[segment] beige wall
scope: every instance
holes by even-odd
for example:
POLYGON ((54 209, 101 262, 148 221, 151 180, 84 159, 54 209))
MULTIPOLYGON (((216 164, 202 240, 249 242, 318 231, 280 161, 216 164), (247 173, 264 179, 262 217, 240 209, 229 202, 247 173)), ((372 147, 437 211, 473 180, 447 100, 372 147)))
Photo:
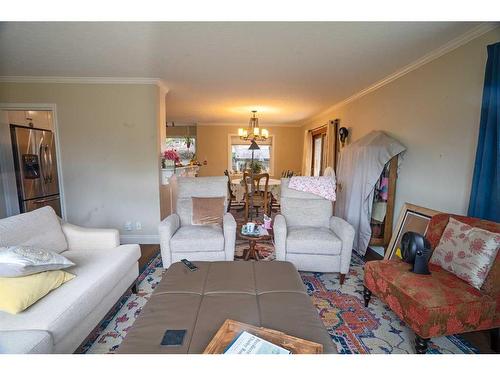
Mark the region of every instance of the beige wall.
POLYGON ((331 119, 341 118, 341 126, 349 127, 351 140, 356 140, 373 130, 383 130, 404 144, 408 149, 402 164, 397 184, 395 213, 397 216, 403 203, 408 202, 443 211, 461 214, 466 213, 468 205, 479 125, 485 65, 487 56, 486 45, 500 41, 500 27, 402 77, 383 87, 356 100, 331 111, 306 125, 303 129, 316 126, 331 119))
POLYGON ((67 217, 68 221, 80 225, 92 227, 118 227, 124 235, 156 235, 160 215, 159 210, 159 179, 158 175, 159 157, 158 127, 159 105, 159 89, 153 85, 71 84, 27 84, 1 83, 0 88, 0 103, 55 103, 57 107, 57 116, 61 148, 63 179, 67 217), (123 225, 126 220, 142 222, 142 230, 123 231, 123 225))
MULTIPOLYGON (((200 167, 200 176, 210 176, 223 175, 225 169, 228 169, 228 138, 229 134, 238 134, 238 126, 197 126, 197 150, 198 160, 203 163, 206 159, 207 165, 200 167)), ((288 169, 297 172, 301 171, 303 140, 301 127, 277 126, 271 127, 261 126, 268 129, 271 136, 274 136, 274 177, 280 177, 282 171, 288 169)))

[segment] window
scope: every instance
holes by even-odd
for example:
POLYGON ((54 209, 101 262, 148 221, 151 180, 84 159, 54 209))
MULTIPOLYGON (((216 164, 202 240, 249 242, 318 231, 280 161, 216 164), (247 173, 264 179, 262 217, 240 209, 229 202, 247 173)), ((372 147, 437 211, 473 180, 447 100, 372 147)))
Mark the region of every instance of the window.
MULTIPOLYGON (((250 141, 243 141, 238 136, 230 135, 229 160, 229 164, 228 169, 234 174, 241 174, 250 167, 252 156, 252 151, 248 149, 250 145, 250 141)), ((262 173, 266 173, 273 174, 273 149, 272 145, 273 141, 273 136, 271 136, 265 141, 258 143, 260 150, 254 150, 254 160, 260 163, 262 169, 262 173)))
POLYGON ((325 127, 312 132, 312 147, 311 170, 311 176, 319 176, 323 175, 324 170, 326 166, 326 147, 327 131, 326 127, 325 127))
POLYGON ((193 137, 166 137, 166 145, 167 149, 175 149, 179 154, 181 161, 183 165, 189 164, 189 163, 194 156, 196 151, 196 139, 193 137))

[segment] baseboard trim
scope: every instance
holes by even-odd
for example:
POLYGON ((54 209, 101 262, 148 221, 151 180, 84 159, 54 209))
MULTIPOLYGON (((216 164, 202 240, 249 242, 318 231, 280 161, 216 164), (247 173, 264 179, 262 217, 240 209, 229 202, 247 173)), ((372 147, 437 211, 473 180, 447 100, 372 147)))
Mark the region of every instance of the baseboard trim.
POLYGON ((160 244, 159 235, 121 235, 120 238, 120 242, 123 244, 160 244))

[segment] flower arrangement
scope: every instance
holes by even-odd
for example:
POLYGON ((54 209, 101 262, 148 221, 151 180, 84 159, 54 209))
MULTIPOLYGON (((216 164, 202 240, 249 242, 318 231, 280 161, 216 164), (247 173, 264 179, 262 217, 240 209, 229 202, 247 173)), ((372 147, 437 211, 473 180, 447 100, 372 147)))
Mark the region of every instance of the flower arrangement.
POLYGON ((180 157, 178 153, 175 149, 171 149, 165 151, 162 156, 162 167, 165 168, 168 166, 174 166, 178 164, 180 164, 180 157))

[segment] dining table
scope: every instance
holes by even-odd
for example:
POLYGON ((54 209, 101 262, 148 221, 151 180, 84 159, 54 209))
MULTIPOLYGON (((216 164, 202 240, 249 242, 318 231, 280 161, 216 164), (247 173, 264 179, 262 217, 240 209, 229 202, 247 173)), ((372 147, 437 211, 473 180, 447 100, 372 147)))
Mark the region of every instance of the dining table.
MULTIPOLYGON (((240 203, 244 203, 245 188, 242 182, 244 178, 240 177, 231 179, 231 189, 235 197, 236 202, 240 203)), ((274 179, 270 178, 268 182, 268 191, 272 194, 278 205, 280 201, 281 183, 281 179, 274 179)), ((265 179, 261 179, 259 185, 260 189, 264 190, 265 186, 265 179)), ((250 183, 248 188, 250 192, 250 183)))

